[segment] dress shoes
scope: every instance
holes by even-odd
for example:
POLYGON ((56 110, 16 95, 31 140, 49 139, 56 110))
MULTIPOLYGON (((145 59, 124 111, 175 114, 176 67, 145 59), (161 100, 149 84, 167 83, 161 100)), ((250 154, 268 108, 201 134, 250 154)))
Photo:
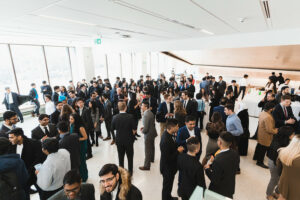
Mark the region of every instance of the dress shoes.
POLYGON ((114 139, 113 141, 112 139, 111 145, 114 145, 115 143, 114 139))
POLYGON ((266 169, 270 168, 263 163, 256 163, 256 165, 266 169))
POLYGON ((147 167, 142 166, 138 168, 143 171, 149 171, 150 170, 150 166, 149 168, 147 167))
POLYGON ((111 137, 110 137, 106 137, 106 138, 102 140, 106 141, 111 139, 111 137))
POLYGON ((87 160, 93 157, 91 153, 90 155, 87 155, 86 160, 87 160))

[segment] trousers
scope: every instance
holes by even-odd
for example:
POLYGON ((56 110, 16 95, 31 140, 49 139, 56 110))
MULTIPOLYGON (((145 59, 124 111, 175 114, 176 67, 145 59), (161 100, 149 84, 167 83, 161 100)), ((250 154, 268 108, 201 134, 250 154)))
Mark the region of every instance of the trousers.
POLYGON ((124 169, 124 162, 125 154, 126 154, 128 161, 128 170, 132 175, 133 169, 133 156, 134 154, 133 143, 131 144, 117 144, 117 148, 119 161, 119 166, 123 167, 124 169))

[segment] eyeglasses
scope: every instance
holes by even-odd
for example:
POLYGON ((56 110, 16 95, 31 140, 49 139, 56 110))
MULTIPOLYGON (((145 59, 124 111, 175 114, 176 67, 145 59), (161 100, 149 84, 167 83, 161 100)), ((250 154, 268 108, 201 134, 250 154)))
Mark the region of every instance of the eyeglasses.
POLYGON ((73 192, 77 192, 75 191, 81 188, 80 187, 76 187, 72 189, 67 189, 69 190, 65 189, 64 188, 65 193, 69 194, 73 192))
POLYGON ((102 184, 105 184, 107 182, 112 182, 112 180, 116 177, 114 176, 109 178, 108 178, 105 180, 100 180, 101 185, 102 184))

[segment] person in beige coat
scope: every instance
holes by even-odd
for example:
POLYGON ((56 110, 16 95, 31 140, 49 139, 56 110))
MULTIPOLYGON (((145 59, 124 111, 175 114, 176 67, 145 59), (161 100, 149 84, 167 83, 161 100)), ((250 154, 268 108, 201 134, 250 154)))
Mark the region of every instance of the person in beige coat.
POLYGON ((280 163, 282 166, 282 171, 279 182, 278 189, 279 187, 280 196, 277 200, 299 200, 300 196, 300 191, 299 187, 300 183, 300 172, 299 174, 300 168, 300 136, 299 134, 294 137, 293 138, 288 146, 279 150, 279 160, 276 162, 280 169, 280 163))
POLYGON ((264 157, 273 139, 273 135, 278 133, 278 129, 276 128, 275 127, 275 121, 271 113, 272 113, 273 110, 276 104, 269 102, 264 106, 264 110, 260 113, 259 118, 258 133, 258 137, 257 141, 258 141, 256 152, 257 165, 264 168, 269 168, 262 162, 264 161, 264 157))

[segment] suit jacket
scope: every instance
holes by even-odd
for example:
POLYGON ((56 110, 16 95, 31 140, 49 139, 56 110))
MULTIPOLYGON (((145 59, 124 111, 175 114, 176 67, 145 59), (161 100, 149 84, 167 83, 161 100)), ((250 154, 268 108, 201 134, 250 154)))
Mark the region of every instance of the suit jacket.
POLYGON ((10 130, 11 129, 7 128, 3 123, 0 130, 0 137, 3 137, 8 138, 8 133, 10 130))
MULTIPOLYGON (((198 103, 192 99, 189 99, 188 101, 185 110, 186 108, 187 115, 194 115, 192 116, 197 117, 197 113, 198 103)), ((181 102, 184 103, 184 102, 185 101, 181 102)))
POLYGON ((233 150, 229 150, 218 154, 217 155, 214 160, 210 167, 211 168, 206 169, 205 171, 208 177, 211 181, 209 188, 211 190, 222 195, 227 197, 232 198, 235 191, 235 181, 236 171, 238 170, 239 162, 239 156, 237 152, 233 150))
POLYGON ((197 159, 198 158, 189 155, 187 154, 180 154, 178 157, 177 166, 178 164, 178 168, 180 175, 181 173, 180 178, 178 189, 179 196, 181 196, 183 200, 185 200, 189 199, 193 192, 196 187, 199 186, 203 188, 203 189, 207 189, 206 188, 204 173, 203 167, 197 159))
MULTIPOLYGON (((79 196, 75 199, 80 200, 95 200, 95 189, 93 184, 86 183, 82 183, 81 186, 79 196)), ((65 193, 63 189, 61 190, 49 198, 48 200, 69 200, 69 199, 65 194, 65 193)))
POLYGON ((273 139, 273 135, 277 133, 277 131, 275 128, 275 121, 272 115, 267 112, 264 111, 260 113, 259 118, 258 129, 258 133, 257 142, 262 145, 265 146, 269 147, 270 146, 273 139))
POLYGON ((219 112, 221 114, 223 123, 226 124, 227 115, 225 114, 224 109, 226 107, 219 105, 221 106, 217 106, 213 108, 213 112, 219 112))
POLYGON ((157 111, 158 103, 157 104, 157 99, 156 98, 151 96, 149 101, 149 99, 144 99, 143 101, 151 102, 150 103, 150 105, 149 105, 152 109, 151 110, 154 115, 156 115, 157 111))
MULTIPOLYGON (((186 141, 190 136, 190 134, 187 127, 185 126, 181 128, 178 131, 176 139, 176 144, 177 142, 178 146, 183 146, 184 148, 184 153, 188 152, 187 151, 186 141)), ((200 150, 197 155, 198 161, 200 157, 202 152, 202 141, 201 137, 200 130, 197 126, 195 126, 194 131, 195 135, 198 139, 200 143, 200 150)))
POLYGON ((50 122, 55 125, 57 125, 59 121, 60 113, 56 108, 55 112, 53 112, 50 116, 50 122))
MULTIPOLYGON (((291 118, 295 119, 297 121, 295 117, 294 116, 292 109, 290 106, 286 108, 287 112, 287 116, 286 118, 282 107, 281 104, 277 104, 274 109, 274 110, 272 114, 274 118, 275 122, 276 129, 277 128, 281 128, 279 127, 285 126, 285 121, 291 118)), ((291 126, 295 126, 293 125, 291 125, 287 124, 287 125, 291 126)))
POLYGON ((127 113, 120 113, 116 115, 115 115, 112 120, 111 129, 112 131, 116 130, 116 144, 119 145, 121 144, 126 145, 133 145, 135 137, 134 138, 133 130, 135 130, 137 129, 135 121, 132 115, 127 113))
MULTIPOLYGON (((234 99, 238 98, 238 90, 237 86, 234 86, 234 90, 233 95, 234 99)), ((228 92, 229 91, 233 91, 233 86, 231 85, 227 87, 228 92)))
POLYGON ((54 92, 52 96, 52 100, 54 103, 54 105, 57 101, 58 103, 59 95, 59 94, 55 92, 54 92))
POLYGON ((166 131, 165 131, 162 136, 161 138, 160 145, 161 154, 160 163, 160 172, 162 173, 166 172, 175 174, 177 170, 177 158, 179 153, 177 150, 177 145, 175 141, 175 138, 166 131))
POLYGON ((145 134, 145 139, 147 138, 151 139, 149 138, 155 138, 157 136, 157 132, 155 126, 155 118, 153 114, 150 110, 149 110, 144 113, 143 122, 144 127, 142 132, 145 134))
POLYGON ((84 102, 87 98, 87 95, 88 97, 86 90, 84 93, 81 89, 77 95, 77 97, 82 98, 83 98, 84 102))
MULTIPOLYGON (((82 113, 81 116, 80 116, 84 124, 84 126, 87 132, 88 133, 94 129, 94 125, 92 120, 91 113, 90 109, 86 107, 83 107, 82 113)), ((79 110, 78 109, 77 112, 79 116, 80 114, 79 110)))
POLYGON ((218 84, 218 89, 219 93, 223 96, 225 92, 226 88, 226 82, 222 80, 222 82, 219 81, 218 84))
MULTIPOLYGON (((11 92, 12 94, 13 101, 16 106, 18 107, 19 105, 19 98, 18 100, 19 95, 17 93, 11 92)), ((7 111, 9 109, 9 105, 6 98, 6 93, 5 93, 3 102, 1 103, 5 104, 7 111)))
POLYGON ((43 95, 49 94, 48 95, 52 96, 52 89, 50 85, 44 85, 46 86, 41 86, 41 93, 43 93, 43 95))
MULTIPOLYGON (((29 97, 30 96, 32 100, 36 97, 37 93, 37 90, 33 88, 32 88, 29 93, 29 97)), ((37 100, 38 100, 38 99, 37 98, 37 100)))
POLYGON ((193 97, 195 92, 195 87, 192 83, 191 85, 187 85, 186 88, 187 91, 192 94, 193 97))
MULTIPOLYGON (((158 114, 159 112, 162 116, 161 122, 166 122, 167 118, 165 118, 165 116, 168 112, 167 108, 167 104, 166 102, 162 102, 159 106, 158 110, 158 114)), ((170 113, 174 113, 174 104, 172 103, 170 103, 170 113)))
MULTIPOLYGON (((41 128, 39 124, 38 126, 31 131, 32 135, 31 133, 31 138, 36 140, 40 140, 46 135, 41 128)), ((49 130, 48 129, 49 133, 47 136, 50 137, 54 137, 58 136, 58 132, 56 126, 53 124, 48 123, 50 124, 48 124, 49 130)))
POLYGON ((71 165, 71 169, 79 169, 80 163, 80 147, 79 136, 75 134, 72 134, 68 133, 61 139, 59 135, 58 137, 59 141, 59 148, 62 148, 68 150, 70 154, 71 165))
POLYGON ((112 105, 110 101, 108 99, 106 103, 104 103, 103 108, 104 106, 104 111, 103 116, 104 114, 104 119, 107 121, 111 121, 112 119, 112 105))

